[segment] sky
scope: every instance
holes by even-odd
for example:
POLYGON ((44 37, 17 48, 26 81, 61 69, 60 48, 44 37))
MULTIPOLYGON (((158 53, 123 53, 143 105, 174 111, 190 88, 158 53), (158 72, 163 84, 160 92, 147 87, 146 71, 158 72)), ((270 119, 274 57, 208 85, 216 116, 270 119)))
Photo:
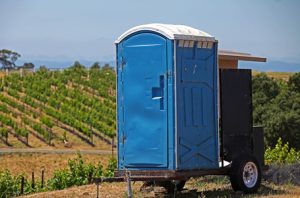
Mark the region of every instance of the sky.
MULTIPOLYGON (((219 42, 219 48, 246 52, 259 56, 267 57, 268 64, 279 65, 282 71, 292 66, 292 70, 300 71, 300 0, 253 0, 249 1, 243 0, 212 0, 208 1, 200 0, 171 1, 167 0, 126 0, 121 1, 113 0, 47 0, 0 0, 0 49, 11 49, 21 54, 20 62, 33 62, 39 64, 67 64, 76 60, 90 62, 100 61, 109 62, 114 60, 115 52, 114 42, 118 36, 133 26, 149 23, 166 23, 187 25, 204 31, 216 37, 219 42), (286 63, 286 67, 281 66, 286 63)), ((266 67, 260 63, 257 67, 266 67)))

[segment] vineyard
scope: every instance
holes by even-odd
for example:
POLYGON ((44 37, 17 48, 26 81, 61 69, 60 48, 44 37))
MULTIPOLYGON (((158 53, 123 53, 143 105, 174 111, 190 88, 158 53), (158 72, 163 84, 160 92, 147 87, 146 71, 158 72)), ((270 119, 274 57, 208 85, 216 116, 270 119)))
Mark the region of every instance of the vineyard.
POLYGON ((45 68, 41 68, 35 72, 12 73, 1 77, 0 88, 1 92, 0 97, 0 147, 34 147, 47 146, 56 147, 70 145, 70 139, 75 139, 82 144, 93 147, 97 146, 97 142, 103 142, 110 143, 115 134, 116 123, 115 120, 115 73, 113 69, 109 67, 92 67, 88 69, 78 63, 75 62, 74 66, 64 70, 50 71, 45 68))

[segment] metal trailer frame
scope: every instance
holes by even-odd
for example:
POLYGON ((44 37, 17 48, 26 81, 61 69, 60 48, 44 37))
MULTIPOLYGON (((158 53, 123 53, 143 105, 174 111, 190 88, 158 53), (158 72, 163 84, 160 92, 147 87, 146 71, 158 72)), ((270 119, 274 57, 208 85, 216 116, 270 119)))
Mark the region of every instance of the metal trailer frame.
MULTIPOLYGON (((132 196, 132 192, 131 181, 157 181, 155 182, 164 181, 170 181, 187 180, 191 178, 199 177, 207 175, 229 175, 230 165, 229 166, 214 169, 210 169, 188 170, 129 170, 115 171, 114 177, 108 178, 102 177, 104 178, 94 178, 93 181, 96 185, 97 191, 97 198, 99 198, 99 187, 100 183, 107 182, 127 182, 127 194, 129 198, 133 197, 132 196)), ((174 193, 178 192, 175 184, 174 193)))
POLYGON ((153 181, 151 180, 159 181, 180 180, 187 180, 193 177, 198 177, 206 175, 227 175, 230 168, 230 167, 225 166, 227 167, 213 169, 209 169, 189 170, 150 170, 152 171, 144 170, 134 170, 128 171, 124 170, 120 171, 116 171, 115 174, 116 177, 126 177, 126 172, 130 172, 130 176, 132 181, 153 181))

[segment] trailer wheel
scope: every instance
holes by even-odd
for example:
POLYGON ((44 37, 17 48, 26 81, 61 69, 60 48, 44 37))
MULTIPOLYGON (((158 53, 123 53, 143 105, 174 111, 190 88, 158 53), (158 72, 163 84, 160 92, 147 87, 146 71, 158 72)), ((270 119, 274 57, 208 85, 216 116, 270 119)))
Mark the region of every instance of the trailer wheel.
POLYGON ((257 192, 258 189, 260 185, 261 179, 261 170, 259 164, 255 158, 256 157, 254 157, 250 155, 239 156, 236 160, 233 160, 230 171, 230 179, 232 187, 234 191, 238 191, 240 190, 247 194, 257 192))

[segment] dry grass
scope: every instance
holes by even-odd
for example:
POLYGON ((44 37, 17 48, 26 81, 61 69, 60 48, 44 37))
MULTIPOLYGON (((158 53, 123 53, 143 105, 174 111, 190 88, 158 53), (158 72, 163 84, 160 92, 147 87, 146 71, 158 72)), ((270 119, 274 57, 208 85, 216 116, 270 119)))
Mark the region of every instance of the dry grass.
POLYGON ((4 77, 6 74, 4 71, 0 71, 0 78, 4 77))
MULTIPOLYGON (((263 183, 257 194, 249 195, 245 195, 240 192, 234 192, 228 182, 224 183, 212 182, 206 181, 206 179, 201 178, 197 180, 193 179, 187 182, 185 189, 181 193, 177 193, 175 197, 214 197, 212 198, 218 197, 231 198, 246 197, 283 198, 300 198, 300 188, 293 186, 278 186, 271 184, 263 183)), ((96 197, 96 185, 85 185, 87 186, 74 187, 67 189, 59 191, 48 192, 40 193, 24 196, 24 198, 45 198, 49 197, 62 198, 96 197)), ((104 183, 100 185, 99 190, 99 194, 101 198, 127 197, 126 183, 122 182, 123 183, 104 183)), ((173 195, 159 194, 153 192, 147 193, 143 193, 139 191, 142 184, 141 182, 137 182, 132 184, 134 197, 174 197, 173 195)))
MULTIPOLYGON (((45 178, 46 180, 53 176, 55 170, 67 168, 68 160, 76 157, 76 154, 6 154, 0 156, 0 170, 9 169, 13 175, 24 174, 27 178, 31 178, 32 171, 34 171, 38 180, 41 176, 41 171, 44 167, 45 171, 45 178)), ((96 165, 99 161, 106 167, 108 160, 111 156, 107 155, 85 154, 82 155, 85 162, 90 162, 96 165)))
MULTIPOLYGON (((289 77, 295 73, 289 72, 266 72, 267 76, 271 77, 278 80, 288 81, 289 77)), ((252 75, 255 76, 263 72, 256 71, 252 71, 252 75)))

